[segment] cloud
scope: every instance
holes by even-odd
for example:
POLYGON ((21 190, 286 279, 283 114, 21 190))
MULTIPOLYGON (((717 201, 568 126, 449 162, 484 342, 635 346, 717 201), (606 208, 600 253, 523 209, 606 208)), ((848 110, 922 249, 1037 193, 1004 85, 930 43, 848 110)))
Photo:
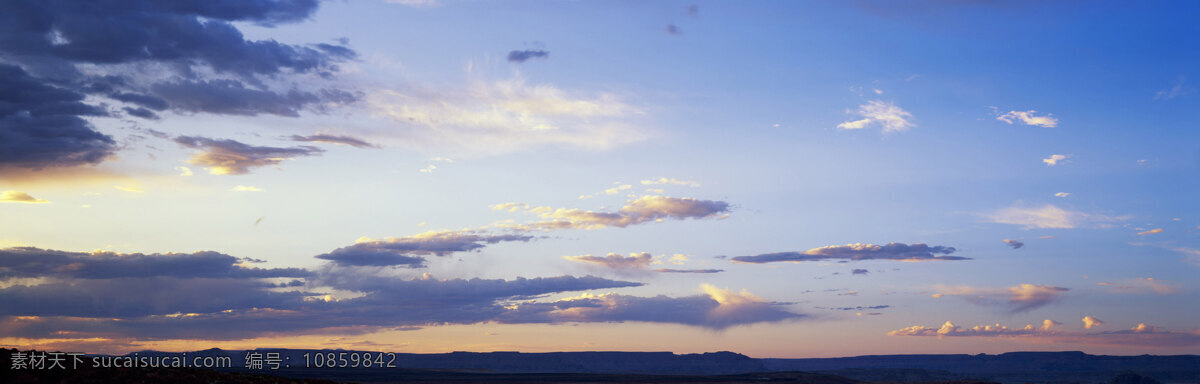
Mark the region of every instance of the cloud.
POLYGON ((1067 197, 1071 195, 1071 193, 1065 192, 1058 192, 1054 194, 1055 197, 1059 197, 1063 198, 1067 197))
POLYGON ((997 117, 996 119, 1007 123, 1011 125, 1014 121, 1018 121, 1026 125, 1046 127, 1047 128, 1051 128, 1056 127, 1059 120, 1049 115, 1043 116, 1035 116, 1036 111, 1032 110, 1028 111, 1010 111, 997 117))
POLYGON ((681 29, 677 26, 673 24, 668 24, 664 29, 667 34, 672 35, 682 35, 683 33, 681 29))
POLYGON ((1125 217, 1113 217, 1102 215, 1071 211, 1049 204, 1033 207, 1027 206, 1021 203, 1017 203, 1010 207, 1000 209, 983 215, 987 221, 995 223, 1019 225, 1024 229, 1070 229, 1092 224, 1097 224, 1125 220, 1125 217))
POLYGON ((1071 155, 1054 154, 1049 157, 1041 160, 1048 166, 1053 166, 1058 165, 1058 163, 1064 160, 1071 155))
POLYGON ((323 153, 321 149, 309 146, 284 148, 278 147, 253 146, 229 139, 212 139, 194 136, 182 136, 174 138, 175 142, 185 147, 200 150, 193 155, 189 163, 207 168, 210 174, 219 175, 232 175, 249 173, 251 169, 271 165, 277 165, 291 158, 301 156, 311 156, 323 153))
POLYGON ((721 269, 680 269, 660 268, 652 270, 655 272, 664 273, 676 273, 699 274, 707 274, 725 272, 721 269))
POLYGON ((1192 347, 1200 345, 1200 331, 1178 332, 1168 331, 1141 323, 1129 330, 1108 332, 1077 332, 1056 330, 1051 328, 1061 323, 1046 319, 1041 327, 1029 323, 1021 328, 1009 328, 999 324, 962 328, 947 320, 939 329, 919 325, 888 332, 889 336, 961 337, 982 337, 1005 338, 1034 343, 1077 343, 1089 345, 1170 347, 1192 347))
POLYGON ((303 78, 329 78, 339 71, 339 64, 356 58, 356 52, 344 46, 325 44, 292 45, 270 40, 247 40, 234 23, 268 26, 305 21, 313 15, 319 2, 309 0, 289 1, 256 0, 238 1, 182 0, 168 3, 134 0, 118 6, 96 8, 93 4, 64 2, 49 6, 28 6, 20 2, 0 2, 0 25, 10 26, 0 38, 0 55, 7 59, 0 67, 0 83, 6 91, 0 113, 0 166, 34 169, 97 164, 112 156, 119 146, 81 117, 93 116, 117 116, 82 100, 111 100, 128 115, 156 120, 163 110, 248 115, 263 113, 293 116, 302 108, 320 109, 357 100, 355 93, 329 89, 310 91, 293 89, 283 92, 271 91, 268 84, 303 78))
POLYGON ((619 194, 624 191, 631 189, 633 185, 626 184, 622 184, 615 187, 609 188, 603 191, 588 195, 583 195, 579 196, 579 199, 588 199, 593 198, 599 195, 615 195, 619 194))
POLYGON ((245 260, 216 252, 206 251, 191 253, 167 253, 163 254, 119 253, 104 251, 82 252, 72 252, 26 247, 0 248, 0 279, 46 277, 80 279, 147 278, 165 277, 186 278, 245 278, 302 277, 310 275, 306 270, 291 268, 264 269, 247 266, 245 260))
POLYGON ((378 148, 378 146, 354 137, 343 135, 319 134, 306 136, 296 135, 289 136, 289 139, 293 141, 304 142, 310 142, 334 144, 351 146, 357 148, 378 148))
POLYGON ((867 306, 845 307, 836 307, 828 308, 816 307, 819 309, 835 310, 848 311, 854 311, 873 310, 890 308, 890 305, 878 305, 876 306, 867 306))
POLYGON ((1193 88, 1184 86, 1186 78, 1181 78, 1169 89, 1161 90, 1156 93, 1153 99, 1156 100, 1169 100, 1174 98, 1191 94, 1195 91, 1193 88))
POLYGON ((937 286, 939 293, 934 297, 957 296, 977 305, 1007 308, 1012 314, 1036 309, 1049 304, 1057 300, 1063 292, 1068 292, 1068 288, 1045 285, 1021 284, 1020 285, 999 289, 962 286, 949 287, 945 286, 937 286))
POLYGON ((730 259, 736 262, 746 263, 795 262, 837 260, 849 260, 853 261, 872 260, 891 260, 912 262, 945 260, 949 261, 960 260, 970 260, 970 258, 949 255, 957 250, 953 247, 937 246, 931 247, 923 243, 906 244, 900 243, 889 243, 885 245, 862 244, 857 243, 838 246, 829 246, 811 249, 803 252, 784 252, 764 254, 749 256, 738 256, 730 259))
POLYGON ((1003 239, 1004 243, 1005 243, 1014 249, 1019 249, 1023 247, 1024 243, 1020 241, 1012 239, 1003 239))
POLYGON ((259 188, 251 186, 245 186, 239 185, 232 188, 231 187, 231 191, 240 192, 261 192, 265 190, 263 190, 259 188))
POLYGON ((1164 230, 1161 228, 1158 228, 1149 230, 1146 231, 1138 232, 1137 235, 1143 235, 1158 234, 1163 232, 1164 230))
POLYGON ((882 126, 884 133, 897 132, 903 132, 916 125, 908 120, 912 118, 912 114, 902 109, 891 102, 886 102, 879 100, 874 100, 860 106, 856 113, 864 118, 860 120, 849 121, 839 124, 836 128, 847 130, 862 129, 874 124, 882 126))
POLYGON ((155 94, 170 100, 173 109, 183 112, 203 112, 216 114, 254 116, 260 114, 269 114, 288 117, 299 117, 300 110, 313 106, 324 108, 356 102, 360 96, 353 93, 338 90, 324 89, 312 92, 293 89, 285 93, 256 89, 247 86, 242 81, 226 79, 167 82, 156 84, 151 88, 155 94))
POLYGON ((508 62, 523 63, 531 59, 549 59, 550 52, 543 50, 513 50, 508 53, 507 58, 508 62))
POLYGON ((717 330, 748 324, 800 319, 807 316, 780 308, 786 304, 767 301, 743 290, 739 293, 704 284, 701 288, 705 294, 675 298, 660 295, 655 297, 638 297, 618 294, 586 295, 552 302, 531 302, 521 304, 499 320, 504 323, 618 322, 629 321, 684 324, 717 330))
POLYGON ((116 142, 109 136, 96 131, 83 116, 104 116, 108 114, 101 108, 83 103, 85 94, 57 87, 30 75, 20 67, 0 62, 0 87, 6 90, 0 97, 0 171, 9 168, 39 169, 51 167, 70 167, 99 163, 112 155, 117 149, 116 142))
POLYGON ((0 337, 47 338, 67 336, 82 338, 115 338, 135 340, 182 339, 226 340, 311 333, 360 333, 386 329, 400 329, 439 324, 468 324, 505 319, 514 302, 535 300, 552 293, 641 286, 641 283, 575 276, 504 279, 435 279, 427 274, 414 280, 397 276, 395 270, 327 263, 314 270, 291 268, 253 268, 248 265, 263 261, 206 251, 184 254, 123 254, 99 251, 88 253, 20 247, 0 249, 0 283, 0 299, 6 304, 0 308, 0 337), (319 292, 328 288, 341 293, 327 294, 319 292), (274 282, 286 277, 288 282, 274 282))
POLYGON ((684 180, 669 178, 662 177, 662 178, 647 180, 642 180, 640 183, 643 185, 662 185, 666 184, 681 185, 691 187, 699 187, 702 185, 696 181, 684 180))
POLYGON ((424 268, 426 259, 419 256, 447 256, 454 253, 478 251, 488 245, 503 242, 526 242, 533 239, 532 236, 513 234, 490 234, 480 230, 459 230, 457 231, 432 231, 400 238, 389 238, 378 240, 362 237, 353 245, 336 249, 328 253, 314 256, 319 259, 328 260, 342 266, 405 266, 411 268, 424 268))
POLYGON ((21 203, 40 204, 49 203, 49 201, 36 198, 24 192, 12 190, 7 190, 0 193, 0 203, 21 203))
POLYGON ((853 269, 852 271, 852 275, 865 275, 869 274, 869 271, 865 269, 853 269))
POLYGON ((590 255, 572 256, 564 256, 564 259, 577 262, 587 263, 613 269, 637 270, 646 268, 651 264, 652 258, 652 254, 643 252, 644 253, 631 253, 628 257, 615 253, 610 253, 603 257, 590 255))
POLYGON ((628 119, 644 114, 640 110, 624 102, 614 94, 577 95, 549 85, 530 85, 520 78, 494 82, 474 82, 465 88, 432 90, 416 88, 378 91, 368 95, 366 100, 376 115, 390 119, 398 124, 395 133, 410 143, 424 147, 489 154, 507 153, 532 148, 561 148, 601 150, 639 141, 646 137, 644 126, 632 124, 628 119))
POLYGON ((1085 316, 1081 321, 1084 323, 1085 329, 1090 329, 1104 324, 1104 322, 1099 319, 1092 316, 1085 316))
POLYGON ((729 212, 730 204, 722 201, 704 200, 659 196, 645 196, 629 201, 617 212, 599 212, 575 209, 544 207, 531 207, 522 203, 508 203, 493 205, 494 210, 507 210, 511 212, 523 211, 548 220, 529 224, 521 224, 513 227, 527 230, 574 229, 594 230, 612 226, 621 228, 653 221, 661 221, 665 219, 701 219, 719 217, 729 212))
POLYGON ((1157 294, 1166 295, 1174 294, 1178 292, 1178 286, 1158 280, 1154 278, 1137 278, 1139 279, 1126 280, 1115 283, 1111 282, 1105 282, 1097 283, 1097 285, 1109 287, 1115 292, 1120 293, 1133 293, 1137 294, 1153 292, 1157 294))
POLYGON ((388 3, 393 4, 398 4, 412 7, 417 8, 424 8, 438 6, 441 4, 438 0, 384 0, 388 3))
POLYGON ((183 176, 185 177, 194 175, 193 171, 189 168, 187 167, 179 166, 174 168, 179 171, 181 171, 180 172, 179 176, 183 176))

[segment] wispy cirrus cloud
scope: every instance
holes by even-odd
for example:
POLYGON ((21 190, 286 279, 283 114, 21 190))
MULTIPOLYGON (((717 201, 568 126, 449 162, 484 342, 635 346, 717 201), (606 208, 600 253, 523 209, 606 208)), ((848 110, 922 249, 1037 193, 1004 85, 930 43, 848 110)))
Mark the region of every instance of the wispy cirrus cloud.
POLYGON ((493 82, 474 82, 465 88, 432 90, 415 87, 408 89, 380 90, 368 95, 366 100, 376 115, 390 119, 398 124, 396 132, 410 143, 482 154, 506 153, 538 147, 548 147, 602 150, 640 141, 646 137, 645 128, 630 121, 644 113, 614 94, 580 95, 549 85, 529 85, 522 77, 493 82))
POLYGON ((252 169, 272 165, 278 165, 284 161, 298 156, 312 156, 320 154, 324 151, 312 146, 289 147, 279 147, 253 146, 229 139, 215 139, 193 136, 180 136, 173 140, 180 145, 189 148, 199 150, 189 159, 190 164, 205 167, 212 175, 237 175, 249 173, 252 169))
POLYGON ((837 125, 837 129, 848 130, 853 130, 862 129, 874 125, 881 126, 884 133, 899 132, 903 132, 916 125, 908 120, 914 116, 908 112, 891 102, 886 102, 879 100, 872 100, 860 106, 855 113, 864 118, 859 120, 847 121, 837 125))
POLYGON ((935 288, 938 293, 934 294, 935 299, 945 296, 957 296, 977 305, 1003 308, 1012 313, 1024 312, 1039 308, 1058 300, 1063 293, 1069 291, 1069 288, 1046 285, 1020 284, 1020 285, 1004 288, 982 288, 966 286, 939 286, 935 288))
MULTIPOLYGON (((644 252, 640 253, 631 253, 627 256, 616 253, 610 253, 603 257, 590 255, 570 256, 564 256, 564 259, 572 261, 600 267, 623 273, 636 273, 647 272, 693 274, 704 274, 719 273, 725 271, 720 269, 688 269, 666 268, 648 269, 653 264, 665 264, 661 258, 656 259, 649 253, 644 252)), ((678 265, 687 262, 686 256, 678 254, 668 258, 667 262, 678 265)))
POLYGON ((644 196, 629 201, 619 210, 611 212, 599 212, 579 209, 557 208, 542 206, 535 207, 522 203, 504 203, 491 206, 495 210, 503 210, 513 212, 526 212, 547 220, 533 223, 508 225, 512 228, 526 230, 577 229, 591 230, 612 227, 624 227, 669 219, 696 219, 721 218, 728 214, 731 208, 730 204, 723 201, 705 200, 660 196, 644 196))
POLYGON ((981 215, 987 222, 1018 225, 1025 229, 1069 229, 1087 226, 1104 226, 1108 223, 1124 220, 1128 217, 1092 214, 1064 209, 1052 204, 1046 204, 1039 206, 1032 206, 1019 202, 1014 205, 981 215))
POLYGON ((1120 293, 1140 294, 1149 293, 1164 295, 1176 294, 1179 290, 1179 286, 1175 284, 1149 277, 1124 280, 1113 282, 1105 282, 1097 283, 1097 285, 1107 287, 1113 292, 1120 293))
POLYGON ((838 260, 858 261, 865 260, 890 260, 911 262, 922 261, 945 261, 970 260, 970 258, 950 255, 956 251, 954 247, 938 246, 932 246, 922 243, 907 244, 901 243, 890 243, 885 245, 863 244, 851 244, 816 248, 801 252, 784 252, 732 257, 732 261, 742 263, 798 262, 838 260))
POLYGON ((378 146, 361 139, 346 135, 320 134, 312 135, 292 135, 288 137, 291 141, 323 143, 351 146, 357 148, 379 148, 378 146))

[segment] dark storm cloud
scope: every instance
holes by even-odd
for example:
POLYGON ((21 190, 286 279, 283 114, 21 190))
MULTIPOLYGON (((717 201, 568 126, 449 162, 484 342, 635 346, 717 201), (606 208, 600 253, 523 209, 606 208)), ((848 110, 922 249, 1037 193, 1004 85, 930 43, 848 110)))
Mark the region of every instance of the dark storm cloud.
POLYGON ((214 1, 202 0, 161 2, 145 0, 71 1, 15 1, 5 1, 0 8, 1 20, 10 26, 0 37, 0 49, 11 54, 56 58, 64 61, 105 64, 147 61, 168 63, 186 68, 206 66, 216 71, 244 74, 275 74, 287 69, 296 72, 335 70, 335 62, 355 57, 353 51, 326 50, 319 46, 298 46, 279 43, 273 40, 248 41, 231 22, 242 21, 270 24, 300 21, 310 16, 317 6, 315 0, 303 1, 214 1))
POLYGON ((123 110, 129 115, 145 119, 154 120, 159 119, 158 115, 152 111, 145 108, 137 107, 124 107, 123 110))
POLYGON ((271 165, 277 165, 283 161, 297 156, 312 156, 322 153, 321 149, 309 146, 283 148, 279 147, 253 146, 229 139, 214 139, 191 136, 180 136, 173 140, 184 147, 200 150, 190 158, 189 163, 205 167, 213 174, 244 174, 249 173, 250 169, 271 165))
POLYGON ((186 254, 131 254, 66 252, 31 248, 11 248, 0 251, 0 282, 8 283, 0 292, 0 337, 51 338, 109 338, 134 340, 189 339, 225 340, 318 333, 364 333, 387 329, 408 329, 446 324, 471 324, 485 322, 531 323, 644 321, 683 324, 715 329, 755 323, 780 321, 804 317, 784 309, 785 303, 770 302, 752 295, 704 286, 704 295, 681 297, 642 297, 614 294, 590 295, 553 302, 538 302, 550 294, 643 286, 639 283, 588 276, 568 276, 504 279, 436 279, 429 275, 414 279, 398 276, 395 269, 327 263, 315 269, 249 269, 240 265, 256 260, 209 252, 186 254), (321 291, 354 293, 329 296, 321 291))
POLYGON ((135 253, 127 254, 99 251, 89 253, 60 251, 30 247, 0 248, 0 279, 16 277, 26 278, 37 277, 55 277, 81 279, 141 278, 158 277, 197 278, 257 278, 280 277, 303 277, 309 275, 310 271, 294 268, 272 269, 248 268, 239 266, 241 260, 235 257, 211 251, 205 251, 186 254, 182 253, 150 254, 135 253))
POLYGON ((267 26, 306 20, 317 10, 317 0, 191 0, 169 1, 129 0, 74 1, 60 0, 16 0, 0 2, 0 105, 0 165, 31 169, 96 164, 113 154, 117 147, 112 139, 94 129, 82 116, 109 116, 104 110, 81 102, 86 95, 105 97, 126 105, 122 109, 131 116, 155 120, 165 110, 243 115, 272 114, 297 117, 299 111, 349 103, 359 100, 357 93, 334 89, 274 91, 266 83, 284 83, 289 77, 314 75, 330 79, 339 69, 337 64, 358 58, 355 51, 343 45, 322 44, 292 45, 270 40, 247 40, 233 23, 246 22, 267 26), (137 73, 136 80, 121 73, 137 73), (86 73, 76 66, 88 65, 86 73))
POLYGON ((534 58, 543 59, 547 59, 550 54, 548 51, 542 50, 513 50, 507 55, 507 59, 509 62, 522 63, 534 58))
POLYGON ((81 116, 103 116, 107 114, 103 109, 83 103, 84 94, 43 83, 19 67, 0 63, 0 101, 0 167, 9 166, 38 169, 46 167, 74 166, 98 163, 116 151, 116 143, 112 138, 97 131, 81 116))
POLYGON ((948 255, 956 251, 954 247, 938 246, 931 246, 921 243, 910 244, 896 243, 890 243, 885 245, 861 244, 851 244, 840 246, 830 246, 812 249, 802 252, 784 252, 764 254, 749 256, 738 256, 730 259, 736 262, 748 263, 793 262, 839 260, 859 261, 864 260, 930 261, 947 260, 945 261, 970 260, 970 258, 948 255))
POLYGON ((378 146, 354 137, 343 135, 317 134, 308 136, 294 135, 289 137, 290 140, 302 142, 309 142, 326 143, 352 146, 358 148, 378 148, 378 146))

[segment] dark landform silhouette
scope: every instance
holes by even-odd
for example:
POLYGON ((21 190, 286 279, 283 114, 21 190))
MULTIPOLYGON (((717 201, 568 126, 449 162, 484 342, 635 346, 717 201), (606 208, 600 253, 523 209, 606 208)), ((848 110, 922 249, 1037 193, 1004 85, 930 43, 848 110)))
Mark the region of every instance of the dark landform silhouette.
MULTIPOLYGON (((395 367, 344 368, 312 367, 312 356, 318 353, 362 353, 367 351, 299 349, 259 349, 251 351, 210 349, 186 353, 190 357, 223 357, 232 361, 233 368, 212 369, 190 368, 94 368, 90 364, 76 369, 58 370, 13 370, 11 364, 12 350, 4 350, 0 360, 0 383, 27 383, 177 382, 182 383, 323 383, 346 382, 371 383, 747 383, 780 382, 824 384, 881 383, 940 383, 944 384, 1011 383, 1057 383, 1142 384, 1200 383, 1200 355, 1153 356, 1115 356, 1093 355, 1080 352, 1015 352, 996 355, 882 355, 834 358, 785 359, 765 358, 758 359, 731 352, 692 354, 675 354, 668 352, 575 352, 525 353, 511 352, 419 354, 395 353, 395 359, 387 358, 395 367), (279 354, 280 369, 244 369, 247 352, 279 354), (308 367, 304 366, 306 352, 310 358, 308 367)), ((142 351, 119 356, 155 357, 182 355, 174 352, 142 351)))

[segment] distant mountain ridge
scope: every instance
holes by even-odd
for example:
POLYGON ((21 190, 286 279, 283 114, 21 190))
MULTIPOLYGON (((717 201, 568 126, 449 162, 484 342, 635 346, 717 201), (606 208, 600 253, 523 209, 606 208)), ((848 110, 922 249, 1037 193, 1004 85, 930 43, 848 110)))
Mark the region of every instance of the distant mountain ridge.
MULTIPOLYGON (((753 358, 733 352, 719 352, 696 354, 676 354, 669 352, 560 352, 538 353, 503 352, 453 352, 438 354, 395 353, 395 369, 434 370, 504 374, 551 373, 641 374, 668 375, 726 375, 763 372, 802 371, 834 374, 862 380, 876 380, 880 377, 896 376, 889 381, 905 382, 904 377, 948 379, 952 377, 965 379, 990 380, 1005 383, 1046 382, 1106 382, 1119 373, 1131 371, 1147 375, 1165 383, 1200 383, 1200 355, 1153 356, 1116 356, 1092 355, 1081 352, 1013 352, 996 355, 981 354, 911 355, 876 355, 838 358, 809 358, 801 359, 753 358)), ((293 367, 278 372, 284 375, 317 371, 300 368, 304 353, 360 353, 365 351, 333 350, 257 349, 259 353, 277 352, 293 367)), ((211 350, 188 352, 189 356, 227 356, 240 368, 248 351, 211 350)), ((173 353, 150 351, 136 352, 141 356, 173 353)), ((363 368, 352 368, 347 372, 354 372, 363 368)))

